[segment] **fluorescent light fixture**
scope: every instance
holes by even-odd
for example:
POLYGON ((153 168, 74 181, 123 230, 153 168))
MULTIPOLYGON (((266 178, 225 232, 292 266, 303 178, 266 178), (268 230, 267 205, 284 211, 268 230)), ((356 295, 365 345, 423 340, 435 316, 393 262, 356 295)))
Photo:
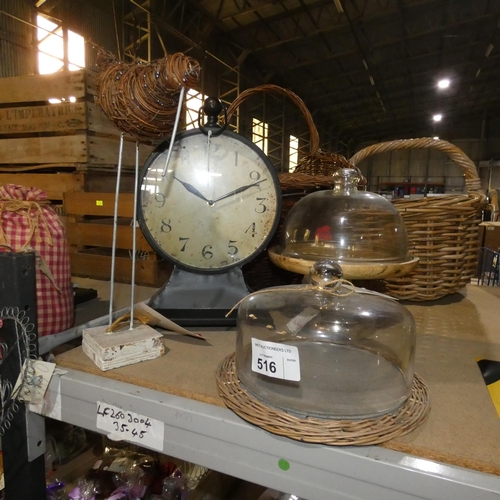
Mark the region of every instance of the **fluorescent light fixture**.
POLYGON ((438 122, 442 120, 443 115, 439 113, 440 114, 437 114, 433 115, 433 121, 438 122))
POLYGON ((435 140, 439 140, 439 137, 438 136, 434 136, 433 139, 435 140))
POLYGON ((441 89, 445 89, 449 87, 451 82, 450 83, 450 79, 446 78, 442 78, 444 79, 439 80, 437 86, 441 89))
POLYGON ((57 104, 63 102, 60 99, 56 98, 50 98, 49 97, 48 102, 52 104, 57 104))

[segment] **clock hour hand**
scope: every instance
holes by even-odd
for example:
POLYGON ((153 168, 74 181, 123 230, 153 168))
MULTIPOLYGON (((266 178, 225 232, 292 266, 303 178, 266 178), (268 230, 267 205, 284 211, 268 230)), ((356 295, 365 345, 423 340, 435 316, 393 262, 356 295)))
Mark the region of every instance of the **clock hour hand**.
POLYGON ((174 175, 174 178, 182 184, 186 190, 205 201, 210 204, 210 201, 199 191, 192 185, 179 179, 174 175))
POLYGON ((240 193, 245 191, 250 188, 259 184, 267 180, 268 179, 263 179, 244 186, 242 186, 213 200, 212 203, 215 203, 221 200, 240 193))

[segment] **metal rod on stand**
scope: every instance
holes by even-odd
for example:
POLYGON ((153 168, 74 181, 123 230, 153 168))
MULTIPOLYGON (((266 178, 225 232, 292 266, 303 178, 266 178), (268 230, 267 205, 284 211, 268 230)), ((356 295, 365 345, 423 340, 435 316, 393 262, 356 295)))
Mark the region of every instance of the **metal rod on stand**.
POLYGON ((116 251, 117 225, 118 211, 118 206, 120 186, 123 150, 124 138, 124 133, 121 131, 120 137, 119 154, 117 170, 117 176, 115 194, 115 196, 113 226, 112 251, 111 268, 109 310, 109 327, 112 323, 112 317, 114 302, 114 281, 115 273, 116 251))
POLYGON ((133 329, 134 317, 135 291, 136 251, 136 232, 137 210, 138 191, 139 161, 139 144, 136 140, 135 157, 135 171, 134 194, 133 219, 132 224, 133 224, 132 251, 132 262, 131 285, 131 292, 130 315, 130 322, 129 329, 133 329))
POLYGON ((181 88, 179 100, 174 125, 168 150, 164 168, 162 174, 163 178, 166 174, 172 151, 174 142, 178 127, 184 98, 186 89, 183 85, 181 88))

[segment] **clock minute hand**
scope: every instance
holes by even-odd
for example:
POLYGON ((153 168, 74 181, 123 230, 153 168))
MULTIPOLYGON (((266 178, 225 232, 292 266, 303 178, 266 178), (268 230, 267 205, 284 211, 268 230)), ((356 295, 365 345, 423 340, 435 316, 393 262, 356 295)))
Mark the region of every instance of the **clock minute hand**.
POLYGON ((268 179, 263 179, 247 185, 240 187, 213 200, 212 203, 215 203, 221 200, 240 193, 245 191, 250 188, 259 184, 267 180, 268 179))
POLYGON ((205 201, 210 204, 210 200, 209 200, 199 191, 192 185, 179 179, 174 175, 174 179, 175 179, 183 185, 186 190, 205 201))

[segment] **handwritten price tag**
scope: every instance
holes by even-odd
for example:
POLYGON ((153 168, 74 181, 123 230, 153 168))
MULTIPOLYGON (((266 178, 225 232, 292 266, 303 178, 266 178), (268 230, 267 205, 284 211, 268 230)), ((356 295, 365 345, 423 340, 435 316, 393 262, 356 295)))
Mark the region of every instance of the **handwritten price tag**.
POLYGON ((20 396, 21 400, 27 403, 39 404, 43 401, 45 393, 49 384, 56 365, 53 363, 46 362, 39 360, 26 359, 20 374, 14 388, 13 393, 16 393, 20 386, 22 385, 20 396), (23 384, 23 378, 24 376, 24 386, 23 384))
POLYGON ((142 446, 151 448, 159 451, 163 451, 164 432, 164 426, 163 422, 129 411, 98 401, 97 403, 96 424, 97 428, 109 432, 116 438, 137 443, 142 446))

